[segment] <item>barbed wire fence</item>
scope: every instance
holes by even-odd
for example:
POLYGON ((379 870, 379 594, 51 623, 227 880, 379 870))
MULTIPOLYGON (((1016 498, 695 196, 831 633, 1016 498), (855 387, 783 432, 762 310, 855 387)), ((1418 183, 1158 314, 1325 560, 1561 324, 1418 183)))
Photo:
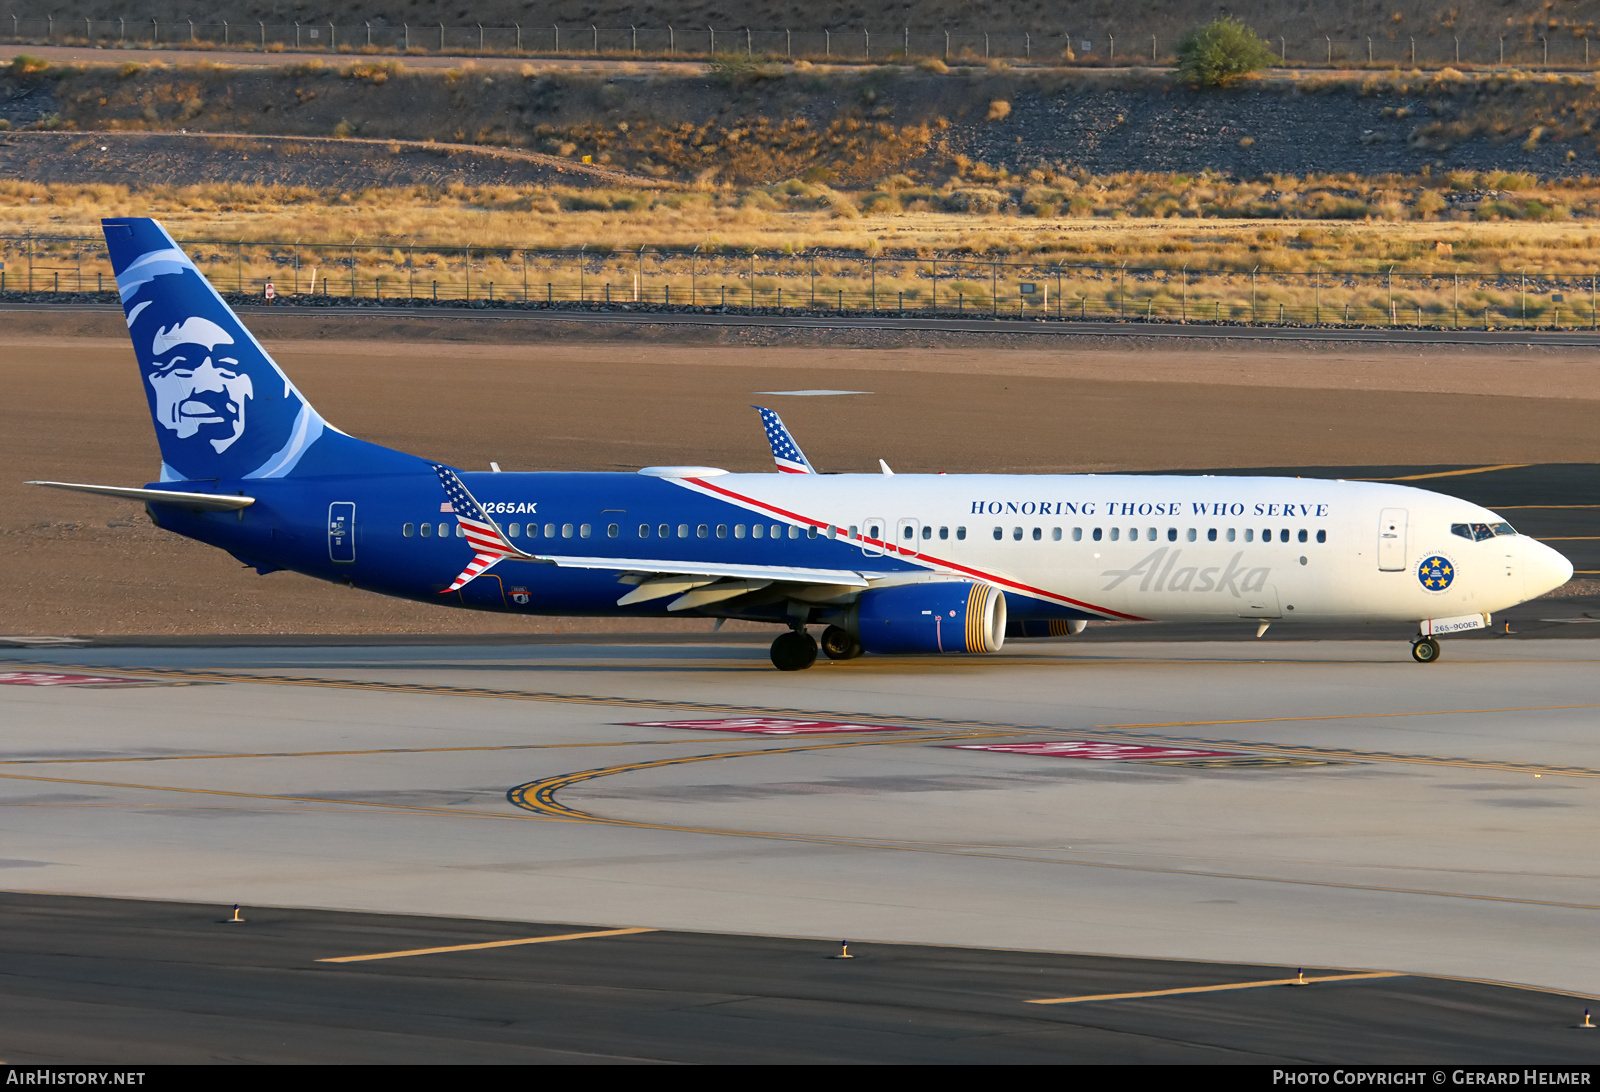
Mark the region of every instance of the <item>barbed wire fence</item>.
MULTIPOLYGON (((704 59, 716 57, 849 63, 939 61, 964 65, 989 61, 1096 66, 1172 65, 1178 42, 1177 37, 1096 29, 973 29, 862 27, 760 29, 704 26, 620 27, 532 25, 363 24, 164 21, 137 15, 109 20, 9 13, 0 20, 0 37, 14 44, 313 53, 344 55, 532 57, 604 57, 614 59, 704 59)), ((1392 31, 1352 37, 1308 34, 1299 27, 1261 35, 1274 49, 1280 65, 1298 67, 1408 67, 1487 66, 1573 70, 1600 65, 1600 42, 1592 47, 1586 28, 1498 36, 1395 35, 1392 31)))
MULTIPOLYGON (((900 315, 1068 322, 1073 320, 1520 329, 1600 329, 1600 271, 1448 271, 1248 270, 985 257, 653 248, 442 247, 396 242, 318 243, 198 239, 181 243, 213 285, 235 302, 284 306, 365 305, 790 314, 900 315)), ((103 241, 86 235, 0 235, 0 300, 112 302, 119 298, 103 241)))

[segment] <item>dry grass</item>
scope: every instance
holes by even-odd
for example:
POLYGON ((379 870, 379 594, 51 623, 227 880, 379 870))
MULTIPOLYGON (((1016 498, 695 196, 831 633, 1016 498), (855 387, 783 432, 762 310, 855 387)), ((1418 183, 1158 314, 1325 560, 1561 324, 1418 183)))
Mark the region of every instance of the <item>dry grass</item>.
POLYGON ((388 189, 328 193, 308 188, 220 185, 188 187, 54 186, 0 181, 0 233, 95 235, 104 215, 152 215, 182 237, 331 243, 353 240, 402 246, 665 248, 938 255, 1012 255, 1046 259, 1281 271, 1328 269, 1379 271, 1395 266, 1415 272, 1585 270, 1600 266, 1600 182, 1545 185, 1521 175, 1396 179, 1332 178, 1234 182, 1200 176, 1121 175, 918 185, 901 176, 855 192, 797 180, 773 186, 671 192, 452 187, 388 189), (1449 199, 1466 194, 1475 209, 1449 199))

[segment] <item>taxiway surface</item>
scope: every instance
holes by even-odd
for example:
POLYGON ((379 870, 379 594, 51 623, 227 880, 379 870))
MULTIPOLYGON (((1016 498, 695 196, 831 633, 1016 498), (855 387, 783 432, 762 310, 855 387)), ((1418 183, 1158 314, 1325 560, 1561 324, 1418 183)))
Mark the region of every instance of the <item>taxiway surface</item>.
POLYGON ((792 675, 772 672, 762 644, 712 639, 700 644, 24 649, 5 653, 10 672, 56 668, 123 682, 0 685, 0 805, 7 822, 6 883, 16 890, 793 936, 1418 972, 1600 994, 1600 963, 1589 940, 1600 912, 1589 819, 1600 799, 1595 641, 1451 641, 1444 662, 1420 667, 1398 642, 1035 644, 991 658, 863 659, 792 675), (755 717, 846 722, 842 733, 762 735, 700 722, 755 717), (1066 756, 980 748, 1016 744, 1074 744, 1066 756))

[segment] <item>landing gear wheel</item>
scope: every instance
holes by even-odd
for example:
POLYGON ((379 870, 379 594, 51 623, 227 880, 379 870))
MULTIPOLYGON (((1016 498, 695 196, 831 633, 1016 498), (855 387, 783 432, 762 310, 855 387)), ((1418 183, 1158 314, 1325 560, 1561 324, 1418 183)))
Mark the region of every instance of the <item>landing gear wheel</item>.
POLYGON ((777 637, 772 644, 770 653, 771 661, 779 670, 786 671, 802 670, 811 667, 817 659, 818 647, 816 640, 803 630, 786 632, 777 637))
POLYGON ((849 660, 863 655, 863 650, 858 640, 846 630, 837 626, 830 625, 824 630, 821 640, 821 648, 824 654, 832 660, 849 660))
POLYGON ((1437 661, 1441 654, 1441 648, 1439 642, 1431 637, 1416 640, 1412 646, 1412 656, 1418 663, 1431 663, 1437 661))

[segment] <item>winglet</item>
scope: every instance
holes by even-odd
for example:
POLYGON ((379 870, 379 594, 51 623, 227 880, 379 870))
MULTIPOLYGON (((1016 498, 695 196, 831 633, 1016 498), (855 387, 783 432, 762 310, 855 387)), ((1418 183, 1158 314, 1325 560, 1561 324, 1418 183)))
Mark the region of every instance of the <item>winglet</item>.
POLYGON ((816 474, 815 470, 797 444, 777 413, 770 409, 752 405, 760 414, 775 462, 780 472, 800 474, 816 474))
POLYGON ((432 464, 449 498, 449 506, 474 552, 473 559, 449 587, 442 590, 441 595, 456 591, 506 557, 532 560, 532 556, 515 547, 472 495, 453 470, 440 464, 432 464))

